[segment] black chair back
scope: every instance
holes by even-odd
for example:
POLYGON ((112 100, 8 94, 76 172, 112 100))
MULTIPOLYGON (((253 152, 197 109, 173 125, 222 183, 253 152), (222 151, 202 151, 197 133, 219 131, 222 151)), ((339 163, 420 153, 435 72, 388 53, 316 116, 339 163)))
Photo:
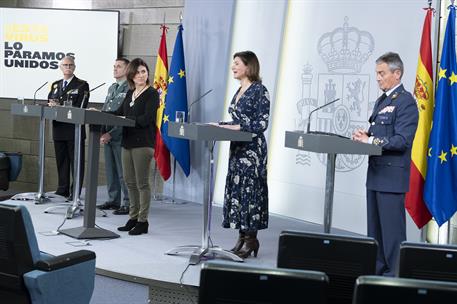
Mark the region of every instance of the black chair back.
POLYGON ((399 271, 398 276, 404 278, 435 280, 457 282, 457 246, 403 242, 400 248, 399 271))
POLYGON ((328 299, 328 303, 351 303, 352 299, 355 281, 360 275, 370 275, 375 274, 376 266, 377 244, 375 240, 371 238, 336 235, 328 234, 291 231, 285 231, 280 234, 278 251, 277 266, 281 268, 287 268, 318 271, 326 273, 329 278, 328 299))
POLYGON ((403 303, 425 304, 448 303, 457 303, 457 284, 449 282, 395 278, 382 277, 378 276, 362 276, 357 279, 355 288, 353 304, 370 304, 403 303))
POLYGON ((23 274, 28 272, 34 269, 33 260, 31 253, 20 207, 18 207, 0 204, 0 298, 2 303, 30 303, 29 294, 24 284, 23 278, 23 274))
POLYGON ((267 304, 301 303, 326 304, 326 295, 328 280, 327 276, 321 272, 292 270, 288 269, 279 269, 255 267, 237 265, 219 262, 212 262, 203 264, 200 276, 199 298, 198 304, 267 304))

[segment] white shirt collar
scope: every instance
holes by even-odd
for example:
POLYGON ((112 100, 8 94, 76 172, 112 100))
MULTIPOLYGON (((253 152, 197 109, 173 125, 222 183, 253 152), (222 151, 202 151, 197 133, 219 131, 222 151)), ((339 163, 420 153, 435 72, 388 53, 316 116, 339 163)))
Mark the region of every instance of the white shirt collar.
POLYGON ((72 77, 66 80, 67 79, 63 79, 62 81, 62 85, 65 80, 67 83, 67 87, 68 85, 72 80, 74 78, 74 74, 72 77))
POLYGON ((402 85, 402 83, 400 83, 398 84, 389 90, 385 92, 386 96, 390 96, 394 90, 398 88, 398 87, 402 85))

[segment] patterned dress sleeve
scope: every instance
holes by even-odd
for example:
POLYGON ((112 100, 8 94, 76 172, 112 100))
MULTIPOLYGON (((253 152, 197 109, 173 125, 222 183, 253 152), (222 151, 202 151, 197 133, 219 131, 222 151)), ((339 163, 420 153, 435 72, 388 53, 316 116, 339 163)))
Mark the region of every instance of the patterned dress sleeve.
POLYGON ((254 97, 250 99, 246 108, 240 115, 240 123, 241 131, 244 131, 254 133, 262 133, 268 128, 269 118, 270 105, 269 94, 266 88, 262 84, 258 83, 254 89, 255 90, 254 97))

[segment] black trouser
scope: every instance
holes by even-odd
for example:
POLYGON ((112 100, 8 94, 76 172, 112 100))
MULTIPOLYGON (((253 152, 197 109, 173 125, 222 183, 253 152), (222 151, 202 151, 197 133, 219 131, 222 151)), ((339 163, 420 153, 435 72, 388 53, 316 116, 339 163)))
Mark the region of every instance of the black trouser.
MULTIPOLYGON (((68 196, 73 194, 74 183, 73 179, 74 173, 74 140, 55 140, 54 144, 56 160, 58 176, 58 185, 56 193, 63 196, 68 196), (72 177, 72 182, 70 187, 70 172, 72 177)), ((85 159, 84 146, 84 139, 81 143, 80 176, 80 186, 79 192, 80 194, 83 183, 84 175, 84 163, 85 159)))

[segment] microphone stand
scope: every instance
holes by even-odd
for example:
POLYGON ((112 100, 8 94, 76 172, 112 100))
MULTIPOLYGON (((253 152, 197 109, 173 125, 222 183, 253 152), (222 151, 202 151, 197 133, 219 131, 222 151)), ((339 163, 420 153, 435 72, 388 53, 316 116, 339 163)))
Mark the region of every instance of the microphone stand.
MULTIPOLYGON (((171 201, 166 200, 164 203, 171 204, 184 204, 188 202, 184 201, 176 201, 175 193, 176 181, 176 160, 174 157, 173 166, 172 189, 172 194, 171 201)), ((191 119, 191 112, 193 105, 200 101, 201 100, 207 95, 214 90, 210 89, 200 96, 189 105, 187 116, 187 123, 190 123, 191 119)), ((155 180, 155 176, 154 174, 154 178, 155 180)), ((159 199, 154 199, 157 200, 159 199)))
MULTIPOLYGON (((41 113, 40 115, 39 134, 39 140, 38 163, 38 192, 34 193, 21 193, 16 195, 11 198, 14 200, 34 200, 36 205, 43 204, 49 202, 52 197, 47 195, 44 191, 44 175, 45 153, 45 131, 46 121, 43 114, 43 104, 39 105, 41 113)), ((34 93, 33 100, 33 105, 36 105, 36 96, 37 92, 45 86, 49 82, 47 81, 39 87, 34 93)), ((27 106, 28 105, 24 105, 24 112, 27 106)))
MULTIPOLYGON (((81 211, 80 189, 81 185, 80 176, 81 178, 81 150, 84 146, 82 148, 81 141, 81 135, 82 125, 78 124, 75 124, 74 147, 74 159, 73 166, 74 170, 73 175, 73 184, 74 186, 72 195, 73 199, 70 204, 70 206, 66 205, 56 206, 47 208, 44 212, 49 213, 55 209, 63 208, 67 208, 66 215, 66 219, 72 219, 75 215, 77 213, 81 211)), ((85 91, 79 109, 83 109, 90 92, 94 91, 106 83, 102 83, 89 91, 85 91)), ((82 84, 76 89, 78 90, 85 84, 82 84)), ((103 213, 105 216, 106 214, 104 211, 103 213)))
POLYGON ((338 98, 336 99, 331 101, 319 107, 318 107, 309 113, 307 127, 307 132, 305 133, 310 133, 310 128, 311 120, 310 122, 311 116, 312 114, 317 111, 323 108, 340 100, 340 98, 338 98))
MULTIPOLYGON (((74 161, 73 168, 77 167, 74 172, 73 179, 73 186, 74 184, 73 193, 73 198, 72 205, 67 209, 67 213, 66 215, 67 219, 71 219, 76 212, 80 210, 81 203, 80 196, 81 180, 80 182, 81 174, 81 151, 84 147, 81 142, 81 132, 83 125, 79 124, 75 124, 75 142, 74 161)), ((88 94, 106 84, 102 83, 89 91, 89 92, 85 91, 84 95, 79 108, 83 110, 88 94)))
POLYGON ((192 107, 193 105, 201 100, 207 95, 214 90, 212 89, 210 89, 195 100, 191 103, 188 109, 187 122, 190 123, 191 121, 191 113, 192 107))
POLYGON ((45 86, 48 82, 47 80, 43 85, 42 85, 34 92, 33 101, 34 101, 33 103, 35 106, 36 102, 36 96, 37 92, 45 86))
POLYGON ((161 194, 157 193, 157 186, 158 188, 157 182, 158 178, 157 177, 157 164, 158 163, 154 162, 154 167, 153 182, 154 188, 152 196, 152 200, 157 201, 161 201, 165 200, 164 196, 161 194))

